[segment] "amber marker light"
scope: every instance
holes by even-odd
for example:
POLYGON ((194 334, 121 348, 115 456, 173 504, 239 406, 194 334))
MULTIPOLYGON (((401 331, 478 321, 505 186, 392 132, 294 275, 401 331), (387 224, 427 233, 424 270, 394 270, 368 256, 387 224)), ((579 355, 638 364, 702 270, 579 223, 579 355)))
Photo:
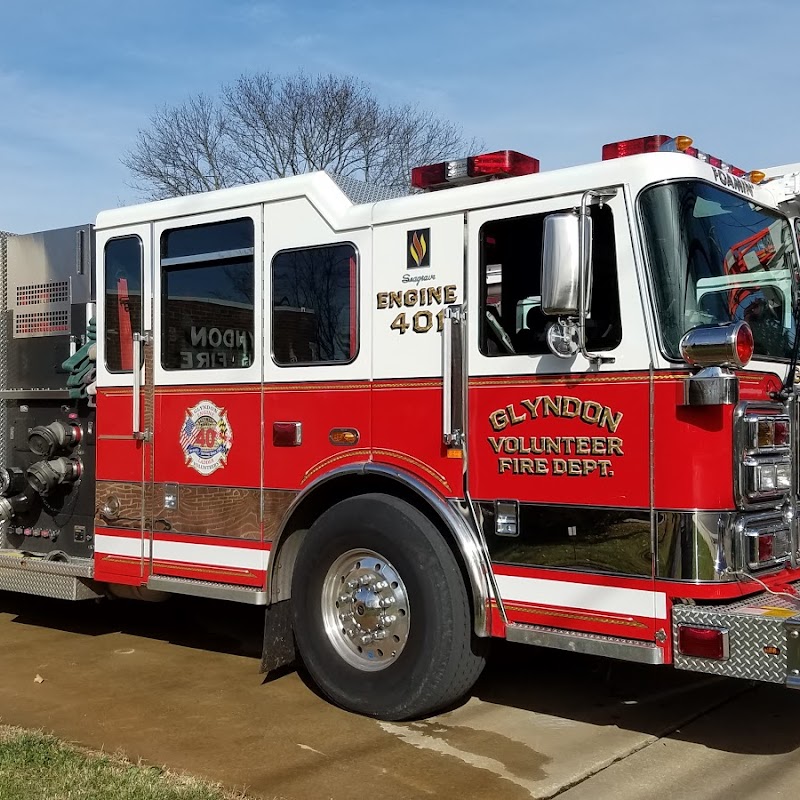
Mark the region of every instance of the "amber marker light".
POLYGON ((446 453, 447 459, 463 459, 463 450, 460 448, 448 448, 446 453))
POLYGON ((688 149, 693 144, 693 139, 688 136, 683 135, 675 137, 674 142, 676 149, 682 152, 688 149))
POLYGON ((766 176, 764 172, 756 170, 749 172, 749 179, 753 184, 758 184, 765 180, 766 176))
POLYGON ((345 446, 358 444, 359 438, 359 432, 354 429, 335 428, 330 431, 329 438, 331 444, 339 446, 345 446))

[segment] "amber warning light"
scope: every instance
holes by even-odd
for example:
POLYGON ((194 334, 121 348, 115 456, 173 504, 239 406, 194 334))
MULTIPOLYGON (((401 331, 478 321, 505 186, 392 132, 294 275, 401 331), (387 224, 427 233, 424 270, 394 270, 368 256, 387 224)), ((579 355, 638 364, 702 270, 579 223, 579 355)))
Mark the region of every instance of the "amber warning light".
POLYGON ((414 168, 411 172, 411 183, 414 188, 426 190, 444 188, 485 180, 534 174, 539 172, 539 160, 512 150, 503 150, 414 168))
POLYGON ((764 180, 765 174, 754 170, 749 173, 742 169, 734 166, 717 157, 701 151, 694 147, 692 138, 684 135, 673 137, 661 134, 614 142, 604 145, 602 149, 602 160, 609 160, 629 156, 660 152, 679 152, 693 157, 708 164, 713 167, 726 171, 736 177, 745 178, 756 184, 764 180))

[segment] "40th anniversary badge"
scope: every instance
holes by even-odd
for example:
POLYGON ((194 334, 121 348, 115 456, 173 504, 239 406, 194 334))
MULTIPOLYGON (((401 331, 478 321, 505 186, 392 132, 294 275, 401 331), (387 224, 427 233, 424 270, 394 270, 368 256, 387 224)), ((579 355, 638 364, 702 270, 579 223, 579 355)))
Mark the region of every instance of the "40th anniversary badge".
POLYGON ((224 408, 220 408, 210 401, 204 400, 187 410, 180 434, 180 444, 185 456, 185 464, 206 477, 226 465, 228 455, 233 445, 233 432, 224 408))

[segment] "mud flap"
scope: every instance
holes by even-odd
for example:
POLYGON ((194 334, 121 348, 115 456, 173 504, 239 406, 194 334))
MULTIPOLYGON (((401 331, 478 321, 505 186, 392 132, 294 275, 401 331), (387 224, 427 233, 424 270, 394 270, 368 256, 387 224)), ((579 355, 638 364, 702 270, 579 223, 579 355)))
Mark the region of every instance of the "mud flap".
POLYGON ((290 600, 278 602, 266 607, 265 614, 265 628, 260 672, 267 674, 266 681, 278 677, 294 666, 296 659, 296 654, 292 624, 292 609, 290 600))

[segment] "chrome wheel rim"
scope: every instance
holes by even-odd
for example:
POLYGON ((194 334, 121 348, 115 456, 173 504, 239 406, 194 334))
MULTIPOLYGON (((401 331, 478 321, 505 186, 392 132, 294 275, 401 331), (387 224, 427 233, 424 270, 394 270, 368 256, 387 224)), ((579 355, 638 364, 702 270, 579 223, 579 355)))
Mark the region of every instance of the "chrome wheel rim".
POLYGON ((395 662, 407 643, 410 619, 407 591, 403 581, 393 565, 378 553, 368 549, 355 549, 344 553, 329 568, 322 585, 321 609, 324 628, 330 642, 339 655, 349 664, 363 671, 375 671, 384 669, 395 662))

